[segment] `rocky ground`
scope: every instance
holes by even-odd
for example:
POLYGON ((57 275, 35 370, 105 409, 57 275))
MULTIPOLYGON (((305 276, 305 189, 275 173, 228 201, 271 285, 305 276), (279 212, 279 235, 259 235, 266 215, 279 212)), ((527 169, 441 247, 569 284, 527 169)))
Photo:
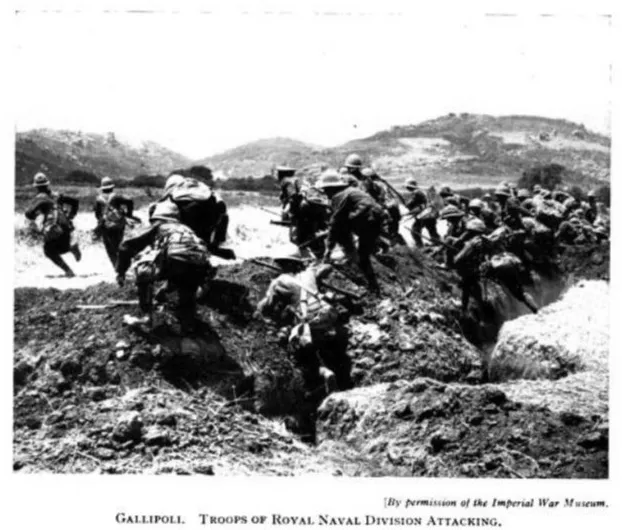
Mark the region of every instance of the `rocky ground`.
MULTIPOLYGON (((134 301, 133 289, 102 283, 77 290, 19 288, 15 290, 14 468, 23 472, 161 472, 220 474, 286 474, 319 473, 365 475, 607 477, 608 437, 606 415, 581 416, 522 401, 487 381, 489 348, 496 340, 503 321, 528 312, 496 285, 487 289, 491 310, 460 316, 455 277, 426 254, 398 247, 375 262, 383 290, 382 298, 349 302, 348 347, 355 389, 330 395, 315 415, 316 400, 310 398, 298 369, 278 341, 277 330, 252 316, 254 306, 276 273, 249 261, 222 268, 200 307, 201 324, 194 335, 183 337, 167 311, 157 315, 154 331, 138 333, 122 325, 122 315, 136 309, 119 303, 134 301), (317 445, 301 442, 300 434, 311 440, 317 427, 317 445), (114 300, 118 305, 97 308, 114 300)), ((571 250, 564 261, 575 277, 608 278, 608 247, 571 250)), ((554 301, 568 286, 566 277, 536 279, 532 292, 541 301, 554 301)), ((362 295, 365 291, 360 273, 350 267, 334 272, 329 282, 362 295)))

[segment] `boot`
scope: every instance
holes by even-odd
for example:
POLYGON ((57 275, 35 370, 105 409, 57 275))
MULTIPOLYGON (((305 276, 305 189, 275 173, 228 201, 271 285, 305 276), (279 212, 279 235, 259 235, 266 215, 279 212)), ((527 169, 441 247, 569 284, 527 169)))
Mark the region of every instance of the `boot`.
POLYGON ((81 252, 77 243, 70 247, 70 251, 73 255, 75 258, 76 262, 80 262, 82 257, 81 252))

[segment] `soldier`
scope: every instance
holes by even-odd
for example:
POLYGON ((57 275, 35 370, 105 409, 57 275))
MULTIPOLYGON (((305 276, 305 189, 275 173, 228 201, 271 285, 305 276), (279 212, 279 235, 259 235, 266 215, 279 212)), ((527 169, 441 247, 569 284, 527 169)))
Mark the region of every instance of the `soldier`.
POLYGON ((286 221, 290 220, 290 213, 291 203, 294 198, 300 191, 300 184, 299 179, 295 177, 296 170, 293 168, 282 166, 276 167, 276 174, 280 189, 279 199, 282 206, 282 220, 286 221))
POLYGON ((74 273, 64 260, 61 255, 71 251, 77 261, 81 261, 81 253, 77 243, 72 244, 71 236, 74 229, 72 221, 75 217, 79 207, 79 203, 77 199, 52 192, 48 178, 44 173, 37 173, 34 178, 33 185, 36 189, 37 193, 25 213, 26 218, 34 223, 39 215, 43 216, 42 229, 44 244, 44 255, 65 272, 66 277, 75 277, 74 273))
MULTIPOLYGON (((166 182, 163 196, 157 204, 164 202, 173 202, 179 209, 181 222, 191 228, 207 245, 211 253, 225 259, 235 259, 235 253, 229 249, 219 248, 226 241, 229 219, 226 205, 222 198, 207 185, 193 178, 187 178, 181 175, 173 173, 169 177, 166 182)), ((150 209, 150 215, 156 206, 152 205, 150 209)))
POLYGON ((498 226, 497 217, 493 211, 487 207, 487 205, 480 199, 475 198, 470 201, 468 207, 468 213, 473 216, 480 219, 485 223, 487 231, 495 230, 498 226))
POLYGON ((464 239, 464 246, 455 256, 453 260, 453 265, 460 277, 460 284, 462 291, 461 307, 463 312, 467 311, 470 298, 474 298, 481 308, 483 308, 484 302, 481 286, 479 282, 479 274, 480 266, 485 260, 486 256, 489 251, 489 245, 484 235, 486 228, 484 222, 479 219, 474 218, 465 223, 464 239))
POLYGON ((96 232, 103 240, 106 252, 114 268, 115 267, 118 254, 119 246, 123 238, 127 222, 127 217, 132 218, 133 214, 134 204, 132 200, 114 192, 114 183, 110 177, 104 177, 101 182, 100 193, 96 199, 94 207, 94 211, 97 222, 96 232))
POLYGON ((118 284, 124 286, 126 273, 134 257, 149 246, 154 249, 147 259, 140 260, 136 269, 136 280, 142 317, 138 318, 125 317, 128 324, 150 323, 153 303, 153 288, 156 281, 164 280, 165 284, 163 291, 177 290, 179 296, 178 315, 182 331, 192 331, 195 319, 197 290, 205 281, 212 270, 209 261, 209 256, 206 244, 187 226, 181 223, 179 209, 172 201, 158 202, 150 219, 152 225, 136 236, 125 240, 120 245, 116 267, 118 284))
POLYGON ((498 206, 498 210, 501 215, 505 215, 505 208, 507 201, 511 196, 511 192, 509 186, 502 183, 495 189, 494 193, 496 202, 498 206))
POLYGON ((584 207, 586 220, 591 224, 595 224, 594 223, 598 214, 597 199, 597 195, 594 190, 590 190, 587 195, 587 203, 584 207))
POLYGON ((448 228, 444 238, 445 248, 445 267, 452 267, 455 254, 459 251, 461 243, 461 239, 464 235, 465 231, 464 229, 465 225, 465 214, 461 209, 451 204, 444 207, 440 212, 440 218, 448 223, 448 228))
POLYGON ((318 387, 317 383, 322 382, 326 394, 338 389, 344 390, 352 387, 350 376, 351 362, 346 352, 348 339, 345 325, 346 313, 337 310, 320 290, 322 280, 330 274, 332 267, 326 264, 317 264, 304 268, 303 262, 295 257, 278 260, 284 272, 271 282, 264 297, 257 306, 257 316, 268 317, 278 325, 283 326, 279 334, 288 345, 288 349, 302 370, 307 386, 313 389, 318 387))
POLYGON ((401 215, 398 203, 386 184, 380 178, 376 171, 371 166, 363 169, 361 173, 365 182, 370 183, 367 187, 368 192, 384 210, 386 214, 386 231, 392 241, 400 241, 399 226, 401 215))
POLYGON ((441 239, 436 228, 437 219, 438 213, 432 204, 428 205, 428 198, 424 191, 419 187, 417 181, 413 178, 409 178, 406 182, 405 186, 410 194, 407 198, 406 205, 409 211, 413 214, 414 220, 411 229, 411 233, 416 245, 419 247, 423 246, 421 233, 424 227, 427 231, 429 236, 433 242, 437 242, 441 239))
POLYGON ((370 259, 376 248, 382 228, 383 218, 383 211, 373 198, 359 188, 348 187, 348 183, 336 171, 327 170, 318 181, 316 187, 324 191, 330 200, 332 208, 332 214, 329 224, 324 261, 328 263, 332 251, 337 244, 341 245, 349 258, 354 257, 354 246, 353 235, 358 236, 358 249, 357 253, 359 265, 367 280, 371 292, 378 295, 380 290, 370 259))

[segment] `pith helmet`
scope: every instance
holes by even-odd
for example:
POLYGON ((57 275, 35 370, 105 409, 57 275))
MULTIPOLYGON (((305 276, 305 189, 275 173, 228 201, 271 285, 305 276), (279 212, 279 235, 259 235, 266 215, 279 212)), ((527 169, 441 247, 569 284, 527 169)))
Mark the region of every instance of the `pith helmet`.
POLYGON ((165 184, 164 189, 165 194, 180 185, 185 181, 185 179, 182 175, 176 174, 172 174, 174 175, 169 176, 165 184))
POLYGON ((175 220, 180 220, 180 214, 179 209, 177 206, 172 200, 169 199, 156 203, 155 207, 151 216, 151 220, 162 220, 166 221, 175 220))
POLYGON ((317 181, 315 185, 316 188, 322 190, 326 189, 343 188, 348 187, 348 183, 345 178, 336 171, 329 169, 324 172, 317 181))
POLYGON ((48 186, 50 183, 47 177, 44 173, 40 172, 35 175, 35 176, 33 180, 33 186, 35 187, 39 187, 48 186))
POLYGON ((445 207, 440 211, 440 215, 441 219, 454 219, 463 217, 466 214, 462 210, 455 206, 450 204, 445 207))
POLYGON ((439 191, 439 195, 444 198, 453 195, 453 193, 450 187, 448 186, 443 186, 439 191))
POLYGON ((348 155, 345 161, 345 166, 348 168, 361 168, 363 164, 361 157, 357 154, 355 153, 351 153, 353 154, 348 155))
POLYGON ((479 219, 471 219, 467 221, 465 228, 469 231, 481 234, 485 233, 486 229, 485 225, 483 221, 479 219))
POLYGON ((419 188, 418 183, 415 179, 411 177, 412 178, 408 178, 405 184, 405 188, 410 191, 414 191, 419 188))
POLYGON ((509 186, 502 184, 496 188, 494 192, 496 196, 501 196, 510 197, 511 193, 509 187, 509 186))
POLYGON ((109 177, 104 177, 101 182, 101 190, 104 191, 108 191, 113 190, 115 186, 113 180, 109 177))
POLYGON ((484 204, 482 200, 475 198, 470 201, 468 205, 469 209, 481 210, 484 206, 484 204))
POLYGON ((276 171, 277 179, 294 176, 296 172, 296 169, 289 167, 284 166, 280 166, 275 169, 277 170, 276 171))

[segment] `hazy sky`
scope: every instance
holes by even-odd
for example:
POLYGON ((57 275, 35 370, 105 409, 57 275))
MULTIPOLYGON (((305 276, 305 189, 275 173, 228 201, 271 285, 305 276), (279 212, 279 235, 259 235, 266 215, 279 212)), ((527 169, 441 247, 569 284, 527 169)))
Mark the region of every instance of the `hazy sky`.
POLYGON ((285 136, 331 146, 397 124, 414 123, 450 112, 541 115, 576 120, 597 131, 609 132, 610 70, 612 39, 608 18, 592 16, 475 16, 452 19, 410 15, 242 15, 26 13, 17 14, 17 130, 35 127, 69 128, 95 132, 114 131, 128 139, 152 139, 192 157, 201 157, 259 138, 285 136))

